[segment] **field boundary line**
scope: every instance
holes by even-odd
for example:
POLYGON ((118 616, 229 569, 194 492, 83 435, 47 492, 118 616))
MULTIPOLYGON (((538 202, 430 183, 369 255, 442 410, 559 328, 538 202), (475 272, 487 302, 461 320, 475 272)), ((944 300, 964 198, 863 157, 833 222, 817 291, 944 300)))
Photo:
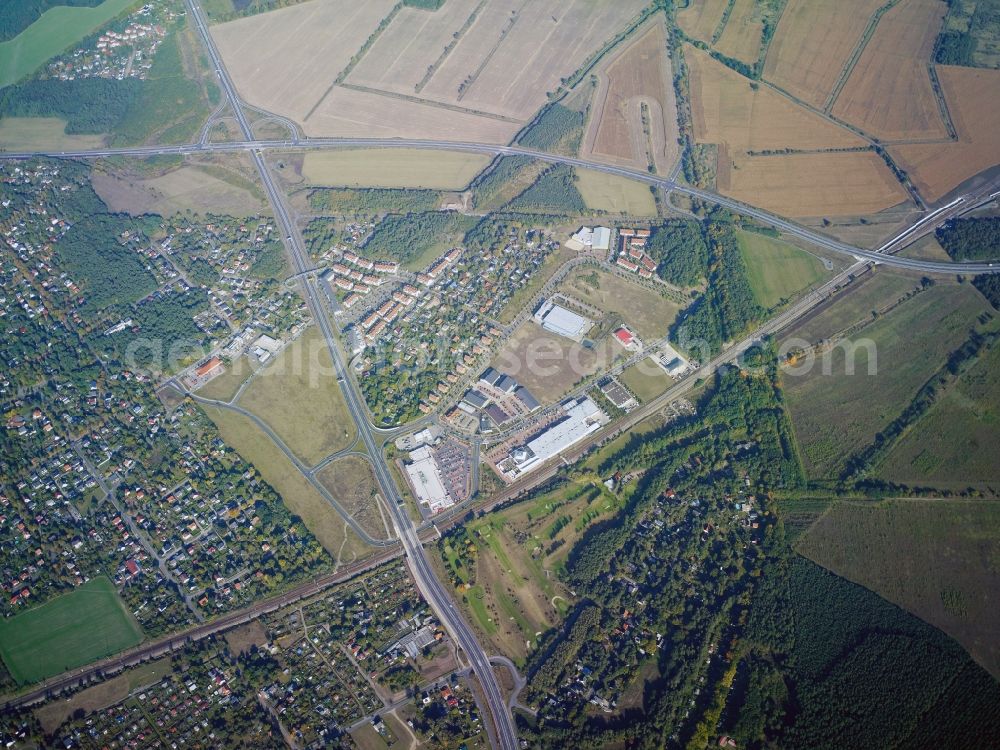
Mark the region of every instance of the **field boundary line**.
POLYGON ((339 88, 397 99, 409 102, 491 119, 513 124, 523 124, 523 120, 519 120, 502 114, 478 110, 438 101, 414 96, 397 92, 387 91, 356 84, 342 83, 339 88))
POLYGON ((464 36, 467 31, 474 25, 480 13, 489 0, 480 0, 479 4, 473 10, 465 22, 453 36, 451 41, 446 46, 436 60, 429 67, 423 78, 414 86, 414 91, 419 94, 434 76, 442 64, 448 57, 464 36))
POLYGON ((525 0, 502 30, 499 37, 493 46, 484 57, 474 72, 469 76, 459 85, 457 101, 461 101, 469 91, 473 87, 481 73, 489 63, 521 16, 521 12, 528 1, 525 0))
POLYGON ((773 17, 772 23, 769 27, 765 25, 763 32, 764 37, 762 40, 758 53, 758 58, 755 67, 759 79, 763 80, 763 74, 767 56, 778 26, 788 5, 788 0, 781 0, 781 4, 779 12, 773 17))
POLYGON ((949 139, 954 142, 958 140, 958 135, 945 97, 937 73, 935 63, 932 61, 927 64, 928 73, 932 86, 932 90, 934 94, 942 120, 949 135, 949 139))
POLYGON ((338 85, 343 83, 354 68, 363 58, 379 37, 389 26, 404 5, 403 0, 399 0, 369 36, 361 47, 356 51, 347 64, 334 79, 329 86, 310 109, 303 118, 302 122, 306 123, 326 98, 338 85))
POLYGON ((902 0, 890 0, 875 11, 870 18, 861 38, 842 68, 840 76, 822 108, 823 112, 829 114, 832 110, 856 65, 875 32, 883 16, 902 0))
POLYGON ((713 47, 716 45, 723 34, 732 12, 735 6, 736 0, 728 0, 728 3, 710 39, 710 43, 713 47))

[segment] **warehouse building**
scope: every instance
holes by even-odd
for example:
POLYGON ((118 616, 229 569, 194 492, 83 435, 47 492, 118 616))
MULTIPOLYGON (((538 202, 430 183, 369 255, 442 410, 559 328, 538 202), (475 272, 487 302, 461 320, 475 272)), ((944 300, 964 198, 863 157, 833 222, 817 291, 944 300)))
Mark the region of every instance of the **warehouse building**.
POLYGON ((534 314, 534 319, 543 329, 576 341, 581 340, 593 325, 592 321, 550 301, 543 301, 534 314))
POLYGON ((405 465, 405 469, 415 494, 419 502, 427 505, 433 514, 453 504, 451 497, 445 488, 442 476, 432 449, 426 445, 410 453, 411 463, 405 465))
POLYGON ((589 398, 585 396, 575 400, 566 401, 562 406, 566 414, 551 424, 524 444, 514 449, 510 454, 513 464, 513 475, 528 472, 580 441, 588 435, 598 430, 609 421, 608 416, 589 398))

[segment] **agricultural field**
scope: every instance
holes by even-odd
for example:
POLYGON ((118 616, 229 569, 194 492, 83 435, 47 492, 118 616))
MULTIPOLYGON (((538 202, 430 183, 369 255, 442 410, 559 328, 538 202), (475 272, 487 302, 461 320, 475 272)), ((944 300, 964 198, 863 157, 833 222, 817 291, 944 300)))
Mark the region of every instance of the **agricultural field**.
POLYGON ((994 501, 920 499, 898 499, 879 503, 837 502, 796 542, 798 552, 836 573, 875 592, 947 633, 964 646, 975 660, 996 677, 1000 677, 1000 644, 995 637, 1000 627, 1000 611, 993 596, 1000 587, 1000 574, 995 563, 1000 555, 1000 507, 994 501))
POLYGON ((126 609, 110 579, 102 576, 90 580, 70 592, 10 618, 0 619, 0 654, 11 676, 20 684, 36 682, 130 647, 142 641, 143 635, 140 626, 126 609))
POLYGON ((335 460, 318 472, 316 476, 319 481, 351 516, 374 538, 384 538, 391 535, 379 507, 379 491, 371 465, 364 457, 349 455, 335 460))
POLYGON ((359 4, 341 0, 316 0, 215 26, 211 30, 242 95, 250 102, 298 121, 308 135, 448 138, 498 143, 507 142, 546 101, 547 94, 638 16, 646 4, 641 0, 607 3, 570 0, 555 13, 548 6, 511 0, 484 3, 473 0, 453 0, 434 10, 397 6, 390 0, 359 4), (508 60, 523 62, 513 71, 508 60))
POLYGON ((988 351, 941 394, 925 415, 902 436, 875 472, 887 480, 921 486, 931 485, 960 490, 970 486, 983 488, 996 493, 1000 475, 1000 464, 997 460, 996 449, 1000 442, 1000 347, 994 345, 988 351))
POLYGON ((786 90, 796 97, 818 108, 823 108, 837 85, 846 63, 860 41, 870 19, 877 9, 884 4, 884 0, 788 0, 768 50, 763 72, 764 79, 786 90))
POLYGON ((657 215, 657 205, 649 185, 638 181, 589 169, 576 169, 576 186, 589 209, 636 217, 653 217, 657 215))
POLYGON ((869 325, 850 331, 844 344, 818 354, 814 365, 805 373, 786 370, 782 377, 787 403, 808 475, 815 478, 837 476, 847 458, 860 448, 871 443, 877 433, 899 415, 922 385, 944 364, 948 355, 966 339, 977 317, 986 307, 984 300, 970 285, 939 285, 920 292, 880 315, 869 325), (848 374, 847 350, 853 347, 854 374, 848 374))
POLYGON ((466 526, 463 533, 449 535, 441 541, 440 548, 446 571, 456 584, 473 621, 492 646, 518 664, 523 664, 538 638, 550 628, 558 625, 576 597, 556 578, 573 545, 593 523, 611 515, 620 507, 620 499, 604 489, 595 476, 588 476, 504 511, 490 514, 466 526))
POLYGON ((95 7, 79 7, 59 6, 50 8, 37 20, 12 39, 0 43, 0 87, 7 86, 32 73, 52 57, 61 53, 130 7, 137 4, 137 0, 106 0, 95 7))
POLYGON ((204 410, 216 425, 223 440, 254 466, 261 476, 280 496, 288 510, 302 519, 303 523, 333 559, 342 563, 348 563, 368 554, 371 550, 351 529, 325 498, 302 474, 264 432, 259 429, 250 419, 229 409, 203 405, 204 410))
POLYGON ((380 149, 356 149, 313 151, 306 153, 301 168, 302 176, 308 184, 318 186, 345 186, 399 188, 464 189, 490 161, 489 156, 449 151, 436 151, 417 149, 384 148, 380 149))
POLYGON ((644 170, 652 163, 658 172, 667 173, 679 157, 676 107, 670 62, 667 56, 666 30, 662 19, 653 22, 616 55, 608 57, 596 72, 600 82, 594 95, 591 117, 583 148, 583 155, 614 164, 644 170))
POLYGON ((600 309, 610 316, 616 316, 623 321, 644 340, 648 342, 665 337, 680 309, 680 305, 649 288, 627 280, 616 274, 591 268, 578 268, 571 272, 559 286, 558 291, 600 309))
POLYGON ((756 64, 760 51, 764 27, 759 0, 735 0, 722 34, 715 45, 716 49, 723 54, 752 66, 756 64))
POLYGON ((58 149, 70 150, 83 149, 95 149, 105 145, 105 137, 98 135, 70 134, 65 133, 67 122, 61 118, 53 117, 11 117, 0 119, 0 149, 9 150, 35 150, 58 149))
POLYGON ((624 350, 606 336, 590 348, 566 338, 546 331, 530 319, 519 326, 491 363, 493 367, 510 375, 532 392, 541 403, 553 403, 561 398, 584 379, 609 366, 624 350))
POLYGON ((91 174, 91 182, 95 190, 111 211, 129 214, 135 216, 154 213, 164 216, 187 212, 207 213, 240 217, 245 216, 258 216, 269 211, 269 207, 259 187, 237 171, 214 165, 189 164, 152 176, 108 169, 96 170, 91 174))
POLYGON ((768 310, 773 309, 791 300, 800 292, 823 281, 828 275, 819 259, 813 255, 781 240, 757 233, 740 230, 737 234, 742 258, 746 266, 749 283, 759 304, 768 310))
POLYGON ((832 114, 857 126, 882 140, 946 138, 948 133, 940 113, 928 71, 928 66, 947 6, 942 0, 909 0, 898 4, 884 14, 834 103, 832 114))
POLYGON ((718 27, 723 19, 729 0, 688 0, 686 7, 678 10, 676 16, 678 25, 685 33, 693 38, 706 42, 711 42, 718 27))
POLYGON ((996 136, 995 123, 1000 122, 1000 98, 991 94, 1000 88, 1000 71, 951 66, 937 66, 936 69, 951 116, 958 134, 958 142, 898 145, 889 149, 892 156, 908 174, 926 199, 936 201, 967 180, 1000 162, 1000 140, 996 136))
POLYGON ((783 215, 799 217, 855 216, 872 214, 909 201, 909 195, 875 152, 850 152, 846 153, 811 153, 753 157, 732 163, 730 173, 723 180, 721 160, 718 188, 724 194, 783 215))
POLYGON ((695 139, 700 143, 724 144, 731 156, 738 160, 741 153, 795 149, 810 150, 861 147, 866 145, 864 140, 847 129, 831 123, 764 86, 754 88, 751 81, 713 59, 705 52, 690 45, 684 45, 684 55, 689 67, 692 114, 695 139))
POLYGON ((239 405, 255 414, 270 426, 293 452, 306 463, 312 465, 329 455, 348 446, 355 436, 355 429, 342 396, 331 359, 318 329, 313 327, 291 343, 264 368, 256 374, 239 399, 239 405))

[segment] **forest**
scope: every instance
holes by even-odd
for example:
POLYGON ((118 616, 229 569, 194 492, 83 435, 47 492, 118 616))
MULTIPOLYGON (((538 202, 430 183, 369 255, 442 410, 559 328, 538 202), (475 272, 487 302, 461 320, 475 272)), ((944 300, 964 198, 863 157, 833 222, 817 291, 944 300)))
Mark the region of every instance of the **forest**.
MULTIPOLYGON (((386 216, 375 228, 374 232, 361 249, 365 255, 375 258, 388 258, 404 263, 418 258, 426 251, 445 240, 452 234, 457 234, 465 223, 465 217, 453 211, 429 211, 386 216)), ((461 235, 454 237, 456 243, 461 235)))
POLYGON ((347 188, 320 188, 311 190, 308 197, 310 206, 315 212, 352 216, 374 216, 385 213, 404 213, 435 210, 440 202, 441 196, 437 191, 422 189, 396 189, 374 188, 351 189, 347 188))
POLYGON ((559 164, 553 167, 541 175, 536 182, 515 198, 508 205, 509 210, 522 211, 536 211, 553 214, 576 214, 586 211, 586 205, 575 184, 575 175, 571 167, 559 164))
POLYGON ((949 255, 956 261, 985 260, 995 260, 1000 256, 1000 217, 961 219, 952 220, 936 230, 936 238, 949 255))
POLYGON ((708 272, 709 252, 703 236, 701 224, 697 221, 685 220, 675 220, 653 228, 652 234, 645 250, 658 264, 657 273, 664 280, 677 286, 690 287, 700 282, 708 272))
POLYGON ((0 14, 0 43, 14 38, 30 25, 39 19, 44 12, 56 6, 85 7, 96 7, 104 0, 15 0, 17 1, 3 3, 2 10, 0 14))
POLYGON ((546 108, 533 124, 521 136, 519 140, 520 145, 541 151, 564 151, 575 154, 578 150, 583 133, 584 114, 556 103, 546 108))

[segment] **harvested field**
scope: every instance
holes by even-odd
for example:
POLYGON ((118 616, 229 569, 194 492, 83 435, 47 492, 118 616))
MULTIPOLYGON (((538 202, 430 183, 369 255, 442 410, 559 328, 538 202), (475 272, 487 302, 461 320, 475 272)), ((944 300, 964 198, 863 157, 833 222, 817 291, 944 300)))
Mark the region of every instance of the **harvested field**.
POLYGON ((798 217, 813 217, 872 214, 908 200, 908 195, 885 165, 881 158, 872 152, 850 152, 844 153, 797 154, 750 158, 734 164, 728 185, 719 182, 719 192, 783 215, 798 217))
POLYGON ((522 125, 518 122, 494 118, 431 103, 401 98, 395 95, 337 86, 327 95, 310 118, 302 124, 307 136, 370 137, 388 138, 392 137, 474 141, 486 143, 507 143, 522 125))
POLYGON ((329 353, 317 329, 313 327, 289 345, 255 376, 239 399, 239 405, 262 419, 298 457, 308 464, 314 464, 329 455, 348 446, 356 434, 355 424, 350 419, 329 353))
POLYGON ((758 0, 736 0, 722 34, 715 46, 719 52, 752 66, 756 63, 760 52, 763 32, 763 21, 758 10, 758 0))
POLYGON ((546 93, 559 87, 560 79, 570 75, 592 54, 636 17, 646 4, 643 0, 621 0, 612 3, 587 0, 567 0, 556 5, 548 3, 525 3, 518 0, 497 0, 488 4, 421 92, 423 97, 526 121, 546 102, 546 93))
POLYGON ((864 140, 850 131, 829 122, 767 87, 751 88, 751 81, 713 59, 706 52, 685 44, 684 53, 689 68, 694 132, 697 142, 725 144, 734 159, 740 152, 787 149, 813 149, 858 147, 867 144, 864 140))
POLYGON ((0 149, 12 151, 46 150, 51 149, 69 150, 82 149, 96 149, 105 145, 105 137, 97 135, 65 134, 66 121, 56 117, 12 117, 0 119, 0 149))
POLYGON ((947 104, 959 138, 957 142, 950 143, 902 145, 891 148, 890 153, 908 174, 926 199, 937 200, 965 181, 1000 162, 1000 140, 997 136, 997 124, 1000 120, 1000 96, 995 95, 1000 89, 1000 71, 951 66, 938 66, 937 70, 947 104))
POLYGON ((678 137, 676 108, 670 63, 667 54, 666 28, 659 18, 650 25, 617 55, 608 58, 597 73, 600 81, 594 96, 593 112, 583 148, 584 155, 614 164, 646 169, 651 158, 659 172, 668 172, 678 158, 678 137), (643 123, 643 107, 647 113, 647 122, 643 123))
POLYGON ((821 108, 835 88, 844 66, 859 42, 873 13, 883 4, 884 0, 788 0, 770 45, 764 67, 763 77, 810 104, 821 108))
POLYGON ((613 213, 639 217, 652 217, 657 215, 656 203, 648 185, 637 181, 588 169, 576 169, 577 180, 576 185, 588 208, 613 213))
POLYGON ((687 34, 693 38, 708 42, 712 40, 715 31, 721 21, 729 0, 688 0, 688 6, 676 12, 677 25, 687 34))
POLYGON ((379 498, 378 486, 370 463, 366 459, 359 456, 346 456, 332 462, 316 475, 321 483, 349 514, 374 538, 385 538, 388 533, 382 515, 378 506, 379 498))
POLYGON ((940 0, 905 0, 888 11, 883 17, 837 98, 831 113, 884 140, 919 138, 946 138, 948 133, 940 114, 927 68, 947 5, 940 0))
POLYGON ((993 501, 976 500, 900 499, 877 503, 836 502, 797 542, 796 550, 839 575, 868 588, 954 637, 978 663, 996 677, 1000 674, 1000 643, 995 636, 1000 628, 1000 609, 995 605, 1000 582, 996 561, 1000 555, 1000 507, 993 501))
POLYGON ((212 35, 237 88, 248 103, 288 116, 301 123, 308 112, 320 99, 394 5, 394 0, 370 0, 360 3, 349 0, 313 0, 299 4, 209 27, 212 35))
POLYGON ((166 216, 187 211, 242 217, 269 213, 269 207, 255 186, 237 173, 217 167, 211 173, 196 166, 183 166, 158 176, 146 178, 134 175, 100 171, 94 171, 91 176, 91 182, 95 190, 112 211, 139 215, 153 213, 166 216))
POLYGON ((344 186, 406 188, 463 189, 491 160, 485 155, 418 149, 388 148, 384 149, 356 149, 313 151, 306 153, 302 168, 302 174, 308 184, 318 186, 344 186))

